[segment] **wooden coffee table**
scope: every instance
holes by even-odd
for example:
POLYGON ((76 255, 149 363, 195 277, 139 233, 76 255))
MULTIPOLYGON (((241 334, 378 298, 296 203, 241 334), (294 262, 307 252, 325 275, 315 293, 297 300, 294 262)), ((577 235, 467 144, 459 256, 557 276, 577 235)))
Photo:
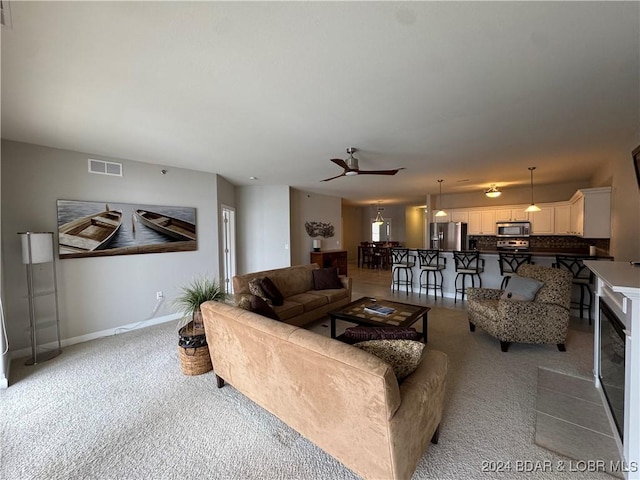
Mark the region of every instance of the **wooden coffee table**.
POLYGON ((428 312, 431 308, 422 306, 408 304, 379 299, 374 300, 370 297, 363 297, 335 311, 329 312, 331 323, 331 338, 336 338, 336 319, 342 320, 359 325, 382 327, 390 326, 407 327, 412 325, 420 319, 422 319, 422 327, 423 339, 426 344, 427 340, 428 312), (388 315, 384 315, 368 312, 364 308, 372 304, 376 304, 392 308, 396 311, 388 315))

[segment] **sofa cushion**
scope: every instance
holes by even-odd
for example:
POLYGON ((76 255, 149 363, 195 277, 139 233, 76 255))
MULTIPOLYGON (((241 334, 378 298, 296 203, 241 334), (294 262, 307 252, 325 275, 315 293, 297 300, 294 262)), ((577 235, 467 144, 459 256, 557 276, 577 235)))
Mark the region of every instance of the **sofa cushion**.
POLYGON ((544 284, 543 282, 531 278, 527 278, 514 274, 513 274, 510 279, 500 299, 507 300, 533 301, 538 291, 544 284))
POLYGON ((420 342, 412 340, 371 340, 354 344, 354 346, 374 355, 389 364, 392 368, 399 382, 408 376, 416 370, 420 363, 425 345, 420 342))
POLYGON ((482 317, 490 319, 493 322, 497 322, 499 317, 498 312, 498 306, 499 300, 493 299, 480 299, 468 303, 467 307, 468 311, 478 315, 482 317))
POLYGON ((313 277, 314 286, 314 290, 337 289, 344 287, 338 276, 338 272, 337 268, 333 267, 329 267, 327 268, 322 268, 316 269, 312 271, 313 277))
POLYGON ((266 293, 263 289, 261 284, 264 277, 257 277, 250 280, 248 284, 249 290, 250 293, 261 298, 270 305, 273 302, 269 298, 266 293))
POLYGON ((282 294, 272 280, 268 277, 263 277, 260 282, 260 286, 265 294, 271 301, 274 306, 279 306, 283 304, 284 298, 282 294))
POLYGON ((274 306, 273 309, 277 314, 282 321, 284 321, 288 319, 304 313, 304 306, 300 303, 295 302, 291 301, 286 297, 282 306, 274 306))
POLYGON ((312 293, 312 294, 326 297, 329 303, 332 303, 341 299, 348 298, 349 292, 345 287, 338 289, 316 290, 311 290, 306 293, 312 293))
POLYGON ((311 293, 306 292, 286 298, 288 300, 302 305, 305 312, 316 309, 325 305, 329 303, 326 296, 318 295, 311 293))

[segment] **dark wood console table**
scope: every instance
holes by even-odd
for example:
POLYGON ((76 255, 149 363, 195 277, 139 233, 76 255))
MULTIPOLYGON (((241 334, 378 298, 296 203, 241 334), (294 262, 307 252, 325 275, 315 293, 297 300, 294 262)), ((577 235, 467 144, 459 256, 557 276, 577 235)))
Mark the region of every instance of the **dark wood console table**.
POLYGON ((321 268, 332 267, 337 267, 338 271, 338 275, 347 275, 347 250, 324 250, 326 251, 314 252, 310 252, 310 263, 317 263, 321 268))

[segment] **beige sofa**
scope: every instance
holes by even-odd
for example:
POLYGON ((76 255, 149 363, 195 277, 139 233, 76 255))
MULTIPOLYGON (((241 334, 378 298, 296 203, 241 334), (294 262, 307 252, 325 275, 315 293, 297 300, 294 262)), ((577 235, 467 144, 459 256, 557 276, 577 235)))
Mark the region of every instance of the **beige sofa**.
POLYGON ((273 309, 281 320, 292 325, 302 326, 321 318, 331 311, 339 308, 351 302, 351 295, 352 283, 350 278, 340 277, 344 288, 339 289, 315 290, 312 271, 320 267, 316 264, 301 265, 239 275, 233 277, 234 294, 250 294, 249 283, 252 279, 260 277, 269 277, 284 297, 284 304, 280 306, 274 306, 273 309))
POLYGON ((435 443, 442 416, 448 357, 443 353, 425 348, 421 362, 417 369, 399 385, 390 365, 358 348, 328 337, 220 302, 207 302, 201 306, 209 349, 219 388, 227 382, 356 473, 366 479, 410 479, 430 440, 435 443))

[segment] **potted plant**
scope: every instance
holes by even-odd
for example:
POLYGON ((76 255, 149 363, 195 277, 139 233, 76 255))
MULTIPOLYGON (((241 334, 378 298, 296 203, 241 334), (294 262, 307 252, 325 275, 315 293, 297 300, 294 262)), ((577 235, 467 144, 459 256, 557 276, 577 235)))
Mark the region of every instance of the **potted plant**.
POLYGON ((194 278, 188 285, 182 287, 180 295, 175 299, 174 303, 181 308, 186 317, 191 317, 194 329, 203 329, 202 314, 200 310, 200 305, 207 301, 223 301, 227 299, 228 295, 216 280, 205 277, 194 278))
POLYGON ((188 285, 182 287, 181 294, 174 300, 174 304, 181 308, 187 318, 191 317, 192 321, 179 329, 180 339, 178 343, 182 372, 186 375, 200 375, 213 369, 210 357, 203 326, 202 314, 200 308, 201 304, 207 301, 224 301, 228 295, 215 280, 204 277, 193 279, 188 285))

